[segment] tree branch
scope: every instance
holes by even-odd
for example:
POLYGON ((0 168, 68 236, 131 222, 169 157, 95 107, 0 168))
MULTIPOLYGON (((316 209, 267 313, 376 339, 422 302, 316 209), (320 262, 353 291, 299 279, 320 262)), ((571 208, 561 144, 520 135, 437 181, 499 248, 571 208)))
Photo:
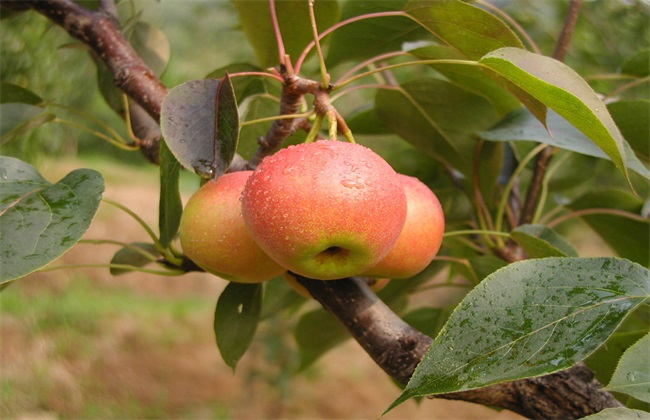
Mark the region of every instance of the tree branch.
MULTIPOLYGON (((431 339, 408 325, 380 300, 362 279, 354 278, 326 281, 314 280, 295 275, 299 282, 334 316, 340 321, 360 345, 383 370, 399 383, 406 384, 431 343, 431 339)), ((606 408, 622 406, 612 395, 601 389, 602 385, 594 378, 594 374, 581 363, 572 368, 549 375, 493 385, 469 391, 438 395, 433 398, 460 400, 507 409, 530 418, 559 419, 579 418, 596 413, 606 408)))
MULTIPOLYGON (((23 9, 30 8, 43 15, 62 27, 72 36, 90 47, 94 52, 107 66, 114 76, 115 85, 142 107, 155 121, 159 124, 162 101, 167 93, 167 89, 144 62, 121 33, 113 15, 110 12, 110 3, 103 1, 103 7, 97 11, 88 10, 69 0, 24 0, 17 2, 2 1, 2 7, 14 9, 18 8, 23 9)), ((146 157, 157 156, 158 141, 152 142, 144 142, 141 146, 146 157)))
MULTIPOLYGON (((342 323, 379 366, 400 383, 406 383, 431 343, 431 339, 409 326, 376 297, 365 282, 358 279, 319 281, 297 276, 299 282, 330 312, 342 323)), ((167 90, 121 35, 111 16, 101 12, 89 11, 68 0, 24 0, 19 2, 3 1, 1 7, 16 10, 32 8, 66 29, 70 35, 90 46, 115 75, 116 85, 139 104, 155 121, 159 123, 161 106, 167 90)), ((505 408, 533 418, 576 418, 621 405, 610 394, 599 389, 600 385, 593 378, 593 374, 581 364, 568 370, 550 375, 495 385, 475 390, 436 396, 440 398, 456 399, 505 408)), ((268 134, 259 157, 273 150, 292 128, 286 121, 278 123, 279 135, 268 134)), ((285 94, 299 96, 287 98, 289 103, 295 107, 301 95, 313 88, 301 86, 296 90, 286 89, 285 94)), ((281 110, 282 115, 297 112, 292 108, 281 110)), ((140 110, 136 107, 133 111, 136 115, 140 110)))

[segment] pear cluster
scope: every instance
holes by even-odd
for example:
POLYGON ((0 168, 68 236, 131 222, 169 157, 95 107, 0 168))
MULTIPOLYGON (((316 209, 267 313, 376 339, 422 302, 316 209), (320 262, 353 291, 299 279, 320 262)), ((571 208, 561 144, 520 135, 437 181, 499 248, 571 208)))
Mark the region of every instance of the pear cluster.
POLYGON ((203 269, 231 281, 254 283, 268 280, 288 272, 315 279, 326 280, 357 276, 380 278, 404 278, 412 276, 424 269, 438 252, 444 231, 444 218, 440 204, 434 193, 417 179, 395 173, 388 163, 371 150, 361 145, 336 141, 324 140, 287 147, 264 159, 255 170, 229 173, 205 184, 190 198, 181 219, 180 240, 185 254, 203 269))

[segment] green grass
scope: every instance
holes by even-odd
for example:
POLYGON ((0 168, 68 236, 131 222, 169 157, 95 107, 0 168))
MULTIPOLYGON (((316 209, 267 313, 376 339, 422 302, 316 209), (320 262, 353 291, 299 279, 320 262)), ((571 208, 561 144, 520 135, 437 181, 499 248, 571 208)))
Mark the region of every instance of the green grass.
MULTIPOLYGON (((46 287, 36 289, 31 285, 16 282, 0 293, 0 322, 9 321, 12 330, 17 328, 28 347, 23 349, 28 357, 37 356, 32 360, 13 361, 4 351, 0 378, 0 417, 6 418, 37 411, 59 411, 50 403, 53 399, 64 405, 57 414, 64 417, 105 418, 156 418, 169 417, 165 413, 168 397, 164 392, 156 395, 152 401, 140 402, 125 388, 124 393, 112 394, 106 384, 91 371, 80 371, 74 382, 84 394, 81 404, 66 401, 69 390, 59 389, 52 377, 62 366, 70 372, 76 372, 72 366, 94 360, 106 344, 106 335, 124 320, 133 319, 136 342, 129 339, 115 349, 131 354, 145 348, 163 349, 194 342, 197 336, 207 332, 187 325, 195 323, 197 318, 211 315, 214 303, 211 297, 178 296, 158 297, 116 286, 96 285, 88 277, 76 276, 63 289, 46 287), (15 362, 29 367, 21 370, 11 369, 15 362), (42 342, 47 343, 44 352, 37 350, 42 342)), ((224 410, 214 409, 223 418, 224 410)))
POLYGON ((62 291, 52 293, 24 294, 20 284, 12 285, 0 294, 0 314, 13 316, 20 319, 32 320, 34 329, 40 331, 51 331, 55 329, 69 328, 82 335, 98 333, 98 321, 117 314, 148 318, 163 314, 175 318, 183 318, 193 312, 206 310, 212 305, 211 301, 194 297, 162 298, 136 293, 127 289, 102 287, 93 285, 89 278, 77 277, 62 291))

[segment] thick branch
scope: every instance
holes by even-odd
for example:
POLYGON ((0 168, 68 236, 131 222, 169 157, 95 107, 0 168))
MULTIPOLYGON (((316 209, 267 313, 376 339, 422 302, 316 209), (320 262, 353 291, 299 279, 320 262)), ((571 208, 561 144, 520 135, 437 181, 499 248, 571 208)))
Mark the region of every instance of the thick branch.
MULTIPOLYGON (((299 282, 334 316, 343 324, 364 349, 381 368, 398 382, 406 384, 431 343, 431 339, 409 326, 376 297, 364 280, 355 278, 327 281, 312 280, 296 275, 299 282)), ((601 390, 601 385, 594 377, 593 373, 581 363, 571 369, 536 378, 531 378, 489 386, 475 390, 439 395, 435 398, 460 400, 507 409, 530 418, 559 419, 579 418, 596 413, 606 408, 622 406, 610 393, 601 390)))
POLYGON ((72 36, 92 48, 114 74, 115 84, 145 109, 156 121, 160 121, 160 112, 162 101, 167 93, 167 89, 138 55, 132 47, 121 34, 119 29, 114 23, 112 17, 100 12, 90 11, 68 0, 28 0, 27 2, 36 11, 44 15, 61 26, 72 36))

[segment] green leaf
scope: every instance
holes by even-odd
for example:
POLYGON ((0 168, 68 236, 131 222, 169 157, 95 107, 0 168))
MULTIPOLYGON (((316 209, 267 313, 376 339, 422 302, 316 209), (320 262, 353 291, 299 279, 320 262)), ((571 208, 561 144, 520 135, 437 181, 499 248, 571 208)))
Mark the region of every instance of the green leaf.
POLYGON ((163 101, 161 112, 161 129, 167 145, 178 161, 185 167, 206 178, 218 176, 227 169, 235 153, 238 137, 238 124, 237 105, 232 85, 228 78, 224 78, 223 83, 219 80, 210 79, 190 81, 171 89, 163 101))
MULTIPOLYGON (((271 18, 269 2, 261 2, 245 0, 232 0, 239 17, 242 28, 257 56, 259 65, 264 68, 278 65, 279 53, 271 18)), ((294 60, 299 56, 302 51, 313 38, 309 15, 308 0, 275 1, 276 13, 286 53, 294 60)), ((337 1, 316 1, 314 8, 317 26, 320 32, 336 23, 339 15, 339 7, 337 1)))
POLYGON ((650 293, 650 274, 647 269, 626 260, 611 258, 546 258, 517 262, 493 273, 468 294, 455 310, 417 368, 403 393, 389 409, 412 397, 473 389, 496 383, 543 375, 568 368, 588 356, 610 336, 629 312, 647 299, 650 293))
POLYGON ((615 408, 607 408, 595 414, 590 415, 582 418, 584 420, 646 420, 650 419, 650 414, 644 411, 622 407, 617 407, 615 408))
POLYGON ((650 49, 645 49, 638 52, 624 62, 621 68, 620 72, 624 74, 636 76, 641 77, 645 77, 650 75, 650 49))
MULTIPOLYGON (((478 63, 495 72, 555 111, 588 137, 605 152, 629 181, 625 160, 624 140, 604 104, 584 79, 567 66, 557 60, 515 48, 503 48, 485 55, 478 63)), ((531 112, 545 125, 546 120, 538 115, 531 108, 531 112)))
POLYGON ((411 0, 404 8, 405 12, 426 29, 470 59, 477 60, 489 52, 504 47, 524 48, 523 44, 507 25, 495 16, 484 10, 459 0, 411 0))
MULTIPOLYGON (((500 116, 504 116, 510 112, 520 108, 521 104, 513 94, 498 83, 478 67, 458 64, 443 63, 427 64, 440 73, 453 83, 458 86, 482 96, 490 102, 500 116)), ((458 52, 451 47, 431 45, 431 46, 422 47, 407 51, 412 55, 422 60, 443 59, 464 59, 463 55, 458 52)))
POLYGON ((381 118, 378 116, 375 108, 371 106, 364 106, 364 107, 353 112, 353 113, 346 117, 346 122, 351 131, 356 135, 382 135, 390 133, 381 118))
MULTIPOLYGON (((251 96, 242 104, 241 111, 242 121, 250 121, 261 118, 277 115, 280 106, 280 102, 279 98, 266 94, 251 96)), ((240 132, 240 141, 238 147, 238 153, 247 160, 253 156, 259 145, 258 138, 264 136, 272 124, 272 122, 266 122, 242 126, 240 132)))
POLYGON ((183 209, 179 188, 179 179, 181 166, 169 149, 165 141, 160 141, 159 152, 160 180, 159 219, 160 243, 163 247, 167 247, 177 234, 183 209))
POLYGON ((5 144, 26 133, 41 126, 42 125, 55 119, 55 115, 45 112, 41 107, 24 103, 4 103, 0 105, 0 144, 5 144))
MULTIPOLYGON (((650 101, 642 100, 623 100, 607 104, 607 107, 623 136, 636 154, 646 162, 650 162, 650 121, 650 101)), ((630 165, 630 159, 628 158, 627 164, 630 165)), ((626 152, 628 157, 630 153, 626 152)))
POLYGON ((300 358, 300 370, 306 369, 319 359, 320 357, 333 348, 345 342, 350 336, 346 329, 329 313, 321 308, 305 313, 299 320, 294 331, 294 337, 298 346, 300 358))
MULTIPOLYGON (((548 112, 545 128, 528 110, 520 109, 510 114, 497 125, 489 130, 478 133, 481 138, 491 141, 532 141, 549 144, 557 147, 590 156, 611 160, 611 157, 607 155, 584 134, 578 130, 558 114, 552 111, 548 112)), ((650 178, 650 172, 632 151, 624 140, 626 166, 630 169, 647 178, 650 178)))
MULTIPOLYGON (((333 32, 329 49, 326 60, 328 65, 333 66, 349 60, 359 62, 384 53, 401 50, 403 43, 430 38, 428 31, 416 22, 406 16, 382 16, 357 21, 343 26, 333 32)), ((358 16, 376 13, 394 12, 403 9, 408 0, 355 0, 344 3, 341 15, 341 21, 358 16)))
MULTIPOLYGON (((582 215, 581 218, 610 246, 615 250, 618 255, 636 262, 644 266, 650 265, 650 220, 642 221, 633 220, 615 215, 603 214, 594 214, 590 215, 582 215)), ((621 210, 640 215, 643 207, 643 201, 629 192, 616 189, 604 189, 591 191, 577 198, 566 206, 573 210, 583 210, 596 208, 621 210)))
POLYGON ((224 362, 234 370, 238 361, 245 353, 252 342, 260 317, 263 293, 262 284, 250 284, 230 282, 219 297, 215 312, 214 327, 216 342, 224 362))
POLYGON ((605 389, 610 391, 624 393, 644 402, 650 402, 650 360, 648 357, 648 350, 650 347, 650 334, 648 334, 625 351, 615 372, 610 382, 605 389))
POLYGON ((488 101, 481 97, 442 80, 424 79, 409 82, 398 88, 377 91, 376 102, 377 113, 387 127, 413 145, 416 149, 452 166, 466 174, 470 174, 474 152, 475 142, 470 136, 475 132, 487 128, 498 121, 498 116, 488 101))
MULTIPOLYGON (((127 265, 135 267, 142 267, 152 262, 152 259, 160 255, 155 245, 151 243, 135 242, 128 247, 124 247, 116 252, 110 263, 112 264, 127 265)), ((113 275, 118 275, 131 272, 131 270, 111 267, 109 272, 113 275)))
POLYGON ((627 316, 621 325, 610 338, 584 361, 588 368, 594 371, 597 380, 604 384, 609 383, 618 364, 624 352, 631 346, 644 336, 650 332, 650 312, 648 306, 641 306, 627 316))
POLYGON ((531 258, 539 258, 561 256, 577 257, 578 255, 574 248, 560 235, 548 227, 541 225, 534 225, 528 224, 519 226, 513 230, 510 234, 513 240, 518 243, 531 258))
POLYGON ((439 332, 443 324, 439 322, 441 317, 444 315, 441 308, 424 307, 416 309, 405 314, 402 318, 406 323, 420 332, 430 337, 435 337, 439 332))
POLYGON ((163 73, 169 60, 171 51, 169 42, 166 36, 163 32, 151 25, 142 21, 138 21, 133 26, 128 38, 130 43, 138 54, 152 71, 159 76, 163 73))
POLYGON ((226 74, 217 88, 215 137, 214 139, 215 145, 214 162, 216 163, 215 172, 212 177, 214 179, 226 171, 233 159, 236 153, 239 134, 239 119, 237 103, 230 77, 226 74))
POLYGON ((262 310, 260 317, 263 320, 272 317, 285 310, 292 309, 296 309, 306 302, 307 299, 294 291, 287 283, 282 276, 276 278, 269 281, 265 282, 262 310))
POLYGON ((0 157, 0 268, 0 284, 26 275, 46 265, 61 256, 77 242, 89 227, 99 205, 104 188, 104 179, 98 172, 87 169, 79 169, 71 172, 54 185, 43 179, 33 167, 17 159, 6 157, 0 157))
POLYGON ((0 104, 11 103, 21 103, 31 105, 43 105, 43 99, 29 90, 14 84, 4 82, 0 82, 0 104))

